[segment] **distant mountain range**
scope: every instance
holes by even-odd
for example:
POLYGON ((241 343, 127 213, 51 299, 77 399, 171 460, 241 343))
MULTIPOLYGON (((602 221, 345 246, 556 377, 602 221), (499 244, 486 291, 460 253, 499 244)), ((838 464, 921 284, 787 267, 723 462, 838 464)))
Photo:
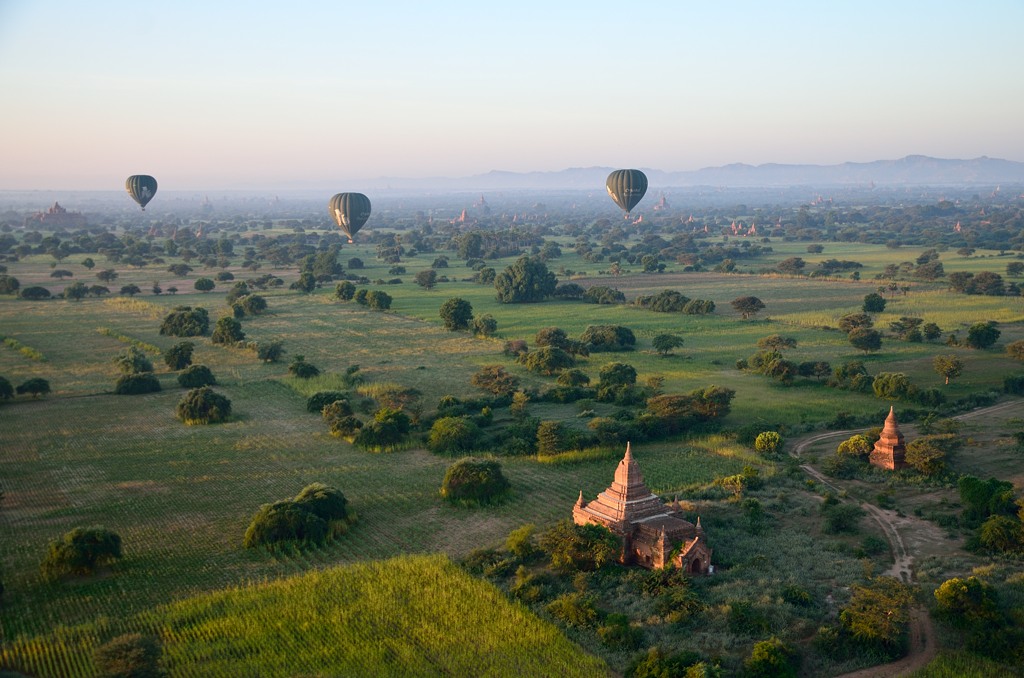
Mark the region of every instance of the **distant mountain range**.
MULTIPOLYGON (((871 185, 929 185, 1024 184, 1024 162, 982 157, 971 159, 943 159, 911 154, 898 160, 881 160, 863 163, 848 162, 834 165, 793 165, 769 163, 755 166, 739 163, 690 171, 671 172, 641 167, 647 175, 652 188, 705 186, 732 187, 871 185)), ((607 175, 615 168, 607 167, 568 168, 553 172, 532 172, 522 173, 498 171, 462 178, 379 178, 370 182, 374 188, 459 191, 498 190, 585 190, 603 186, 607 175)))

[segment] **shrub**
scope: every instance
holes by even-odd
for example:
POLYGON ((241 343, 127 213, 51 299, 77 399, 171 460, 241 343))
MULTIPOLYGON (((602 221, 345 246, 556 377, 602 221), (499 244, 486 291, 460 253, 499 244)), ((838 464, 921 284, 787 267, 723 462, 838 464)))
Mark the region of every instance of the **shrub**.
POLYGON ((285 352, 282 341, 278 340, 267 342, 260 342, 256 344, 255 349, 258 359, 264 362, 271 363, 278 362, 285 352))
POLYGON ((522 560, 528 558, 537 551, 533 542, 533 538, 536 531, 536 526, 532 523, 527 523, 509 533, 505 543, 505 548, 516 557, 522 560))
POLYGON ((117 533, 102 527, 76 528, 66 533, 60 538, 51 542, 41 565, 42 575, 47 579, 56 579, 71 575, 85 575, 93 573, 98 566, 114 561, 122 557, 122 541, 117 533))
POLYGON ((130 346, 114 358, 113 362, 122 374, 129 375, 152 372, 153 368, 152 361, 141 350, 134 346, 130 346))
POLYGON ((486 504, 502 496, 509 488, 510 484, 503 474, 499 463, 492 460, 466 458, 456 462, 447 469, 441 489, 441 496, 451 501, 456 501, 486 504))
POLYGON ((297 505, 328 522, 347 519, 348 515, 347 508, 347 501, 344 495, 337 489, 318 482, 307 484, 293 500, 297 505))
POLYGON ((470 420, 460 417, 441 417, 435 421, 430 430, 428 441, 428 448, 434 453, 460 453, 472 451, 480 437, 480 428, 470 420))
POLYGON ((593 627, 597 624, 599 616, 598 611, 595 606, 594 598, 581 592, 571 592, 558 597, 547 606, 546 610, 555 618, 570 626, 580 628, 588 628, 593 627))
POLYGON ((469 329, 470 325, 473 321, 473 312, 471 304, 467 301, 458 297, 454 297, 445 301, 440 307, 439 314, 443 321, 446 329, 450 331, 464 330, 469 329))
POLYGON ((782 436, 778 433, 774 431, 766 431, 759 434, 755 440, 754 446, 756 451, 763 455, 776 454, 782 450, 783 442, 782 436))
POLYGON ((231 316, 224 316, 219 319, 215 328, 211 336, 211 341, 216 344, 221 344, 232 345, 245 339, 245 334, 239 321, 231 316))
POLYGON ((186 368, 191 364, 193 351, 195 346, 193 342, 185 341, 176 344, 169 349, 164 355, 165 364, 172 370, 176 371, 186 368))
POLYGON ((298 378, 305 379, 309 379, 318 376, 320 372, 319 368, 305 361, 304 355, 295 355, 288 369, 289 373, 298 378))
POLYGON ((636 340, 634 333, 629 328, 619 325, 599 325, 597 326, 588 326, 580 337, 580 341, 589 347, 590 351, 596 352, 607 351, 620 351, 631 350, 635 346, 636 340))
POLYGON ((118 395, 136 395, 157 392, 161 390, 161 386, 159 380, 151 373, 147 372, 145 373, 125 374, 118 378, 114 387, 114 393, 118 395))
POLYGON ((93 654, 93 662, 100 675, 106 678, 158 678, 164 675, 159 666, 159 661, 161 652, 159 644, 155 637, 138 633, 131 633, 116 637, 96 648, 93 654))
POLYGON ((597 570, 618 556, 620 545, 618 539, 605 527, 591 524, 585 525, 576 525, 570 520, 562 520, 541 535, 539 543, 542 550, 547 553, 555 569, 568 572, 597 570))
POLYGON ((342 391, 319 391, 308 398, 306 404, 307 411, 313 413, 322 413, 324 407, 336 401, 349 399, 349 394, 342 391))
POLYGON ((248 527, 243 538, 243 547, 254 548, 260 546, 273 546, 283 542, 298 542, 321 543, 326 540, 328 533, 328 526, 326 521, 293 500, 285 500, 261 506, 248 527))
POLYGON ((215 378, 211 370, 206 365, 191 365, 179 374, 177 378, 178 384, 184 388, 199 388, 216 384, 215 378))
POLYGON ((743 676, 751 678, 795 678, 797 674, 797 656, 795 651, 775 636, 767 640, 756 643, 749 658, 744 663, 743 676))
POLYGON ((221 422, 227 419, 231 413, 231 403, 229 399, 222 395, 215 392, 207 386, 195 388, 186 393, 177 406, 176 413, 178 418, 188 425, 205 424, 221 422))
POLYGON ((206 309, 198 307, 181 306, 176 308, 164 318, 160 328, 160 335, 183 337, 202 336, 208 333, 209 327, 209 317, 206 309))

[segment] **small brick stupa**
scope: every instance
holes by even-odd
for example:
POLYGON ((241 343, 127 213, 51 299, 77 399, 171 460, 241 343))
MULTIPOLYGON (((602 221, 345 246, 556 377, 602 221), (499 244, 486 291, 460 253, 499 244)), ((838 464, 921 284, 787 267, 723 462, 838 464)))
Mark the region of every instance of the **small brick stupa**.
POLYGON ((886 420, 880 438, 875 444, 870 456, 870 463, 878 467, 889 470, 898 470, 909 466, 906 460, 906 450, 905 439, 898 426, 892 406, 886 420))

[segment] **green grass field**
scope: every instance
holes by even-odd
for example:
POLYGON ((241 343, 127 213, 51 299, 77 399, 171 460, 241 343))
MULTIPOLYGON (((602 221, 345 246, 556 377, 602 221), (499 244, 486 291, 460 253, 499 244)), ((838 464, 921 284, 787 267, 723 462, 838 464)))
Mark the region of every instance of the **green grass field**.
MULTIPOLYGON (((101 625, 104 618, 143 619, 147 611, 231 587, 271 581, 339 564, 365 563, 404 554, 443 553, 456 558, 478 547, 499 544, 510 530, 527 521, 545 526, 567 516, 580 490, 590 497, 609 484, 617 454, 552 465, 525 458, 501 458, 514 490, 505 502, 486 509, 455 508, 437 495, 449 459, 415 448, 388 454, 369 454, 330 436, 319 416, 305 412, 305 398, 317 389, 336 388, 346 367, 357 365, 370 384, 393 383, 418 389, 429 413, 442 395, 477 396, 469 377, 484 364, 502 364, 529 386, 549 386, 553 380, 531 374, 500 353, 504 339, 532 339, 542 327, 559 326, 575 337, 591 324, 624 324, 638 336, 637 351, 595 354, 580 364, 593 379, 608 361, 634 364, 641 380, 661 375, 665 393, 687 392, 713 384, 737 390, 726 428, 755 424, 814 428, 843 411, 860 415, 886 412, 889 403, 811 382, 786 388, 733 366, 755 352, 758 338, 777 333, 798 338, 793 361, 863 359, 871 373, 902 370, 923 387, 942 386, 930 363, 936 353, 955 353, 967 363, 963 376, 943 388, 950 398, 1001 387, 1003 377, 1021 368, 1002 353, 1002 344, 1023 337, 1024 301, 1016 299, 953 295, 936 286, 915 285, 909 295, 894 297, 875 325, 881 328, 902 315, 919 315, 951 332, 981 318, 1001 321, 1001 346, 985 351, 884 340, 880 353, 864 357, 834 327, 839 317, 856 310, 878 283, 771 276, 673 273, 597 276, 604 265, 584 263, 569 251, 550 265, 589 271, 580 283, 616 286, 631 296, 671 289, 716 302, 717 312, 708 317, 660 314, 629 306, 595 306, 572 301, 503 306, 495 301, 493 288, 459 281, 472 275, 459 261, 443 272, 453 280, 427 292, 411 281, 435 256, 425 254, 405 262, 404 284, 377 286, 395 297, 391 312, 381 313, 332 299, 332 286, 306 296, 286 289, 267 293, 268 314, 242 323, 250 341, 282 340, 287 353, 282 363, 262 365, 249 350, 220 347, 198 337, 193 362, 210 366, 233 405, 234 416, 226 425, 185 427, 173 415, 182 392, 158 356, 151 354, 164 390, 147 396, 115 396, 113 358, 131 343, 165 351, 179 340, 158 335, 160 319, 176 304, 202 305, 214 320, 226 311, 222 283, 209 295, 192 292, 191 278, 168 282, 166 271, 122 268, 116 287, 132 282, 147 290, 155 279, 182 290, 176 295, 36 302, 0 297, 0 333, 18 343, 0 343, 0 373, 16 385, 33 376, 50 380, 52 395, 0 404, 1 574, 5 589, 0 621, 3 642, 20 662, 52 646, 58 626, 101 625), (347 535, 323 548, 296 553, 243 550, 241 536, 258 505, 290 496, 314 480, 339 487, 360 519, 347 535), (125 540, 125 560, 104 576, 56 584, 41 582, 38 567, 47 543, 73 527, 95 524, 115 529, 125 540), (437 310, 452 295, 470 300, 476 314, 490 313, 498 320, 498 338, 484 339, 444 331, 437 310), (309 384, 287 376, 287 361, 299 353, 326 373, 309 384), (766 301, 765 312, 745 322, 729 307, 730 299, 752 293, 766 301), (686 341, 673 357, 658 357, 649 343, 659 333, 677 333, 686 341)), ((665 441, 633 447, 651 489, 666 495, 737 473, 748 463, 772 474, 775 469, 726 436, 708 436, 699 440, 665 441)), ((864 260, 867 273, 917 255, 876 246, 829 244, 821 256, 864 260)), ((48 257, 33 257, 9 266, 23 283, 59 287, 91 276, 75 262, 64 262, 78 276, 60 285, 49 278, 48 257)), ((577 405, 533 404, 532 415, 580 423, 577 405)), ((365 260, 369 279, 393 277, 367 246, 344 251, 365 260)), ((778 243, 771 258, 800 255, 801 243, 778 243)), ((62 675, 60 665, 32 664, 38 675, 62 675)), ((974 256, 962 263, 991 262, 1004 268, 1006 259, 974 256)), ((792 558, 806 559, 814 544, 799 543, 792 558)), ((97 270, 117 266, 97 256, 97 270)), ((960 260, 947 253, 947 273, 960 260)), ((499 269, 512 259, 487 263, 499 269)))

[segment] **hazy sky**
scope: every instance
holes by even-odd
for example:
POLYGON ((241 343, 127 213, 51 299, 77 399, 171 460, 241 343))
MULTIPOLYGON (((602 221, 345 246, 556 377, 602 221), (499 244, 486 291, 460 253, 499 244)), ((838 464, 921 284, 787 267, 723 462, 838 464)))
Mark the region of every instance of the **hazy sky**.
POLYGON ((167 2, 0 0, 0 189, 119 189, 128 173, 152 173, 166 189, 293 188, 313 183, 357 191, 359 178, 461 176, 496 170, 545 171, 596 165, 684 170, 731 163, 833 163, 897 158, 911 153, 950 158, 997 157, 1024 162, 1024 0, 861 0, 857 2, 572 0, 350 2, 176 0, 167 2))

